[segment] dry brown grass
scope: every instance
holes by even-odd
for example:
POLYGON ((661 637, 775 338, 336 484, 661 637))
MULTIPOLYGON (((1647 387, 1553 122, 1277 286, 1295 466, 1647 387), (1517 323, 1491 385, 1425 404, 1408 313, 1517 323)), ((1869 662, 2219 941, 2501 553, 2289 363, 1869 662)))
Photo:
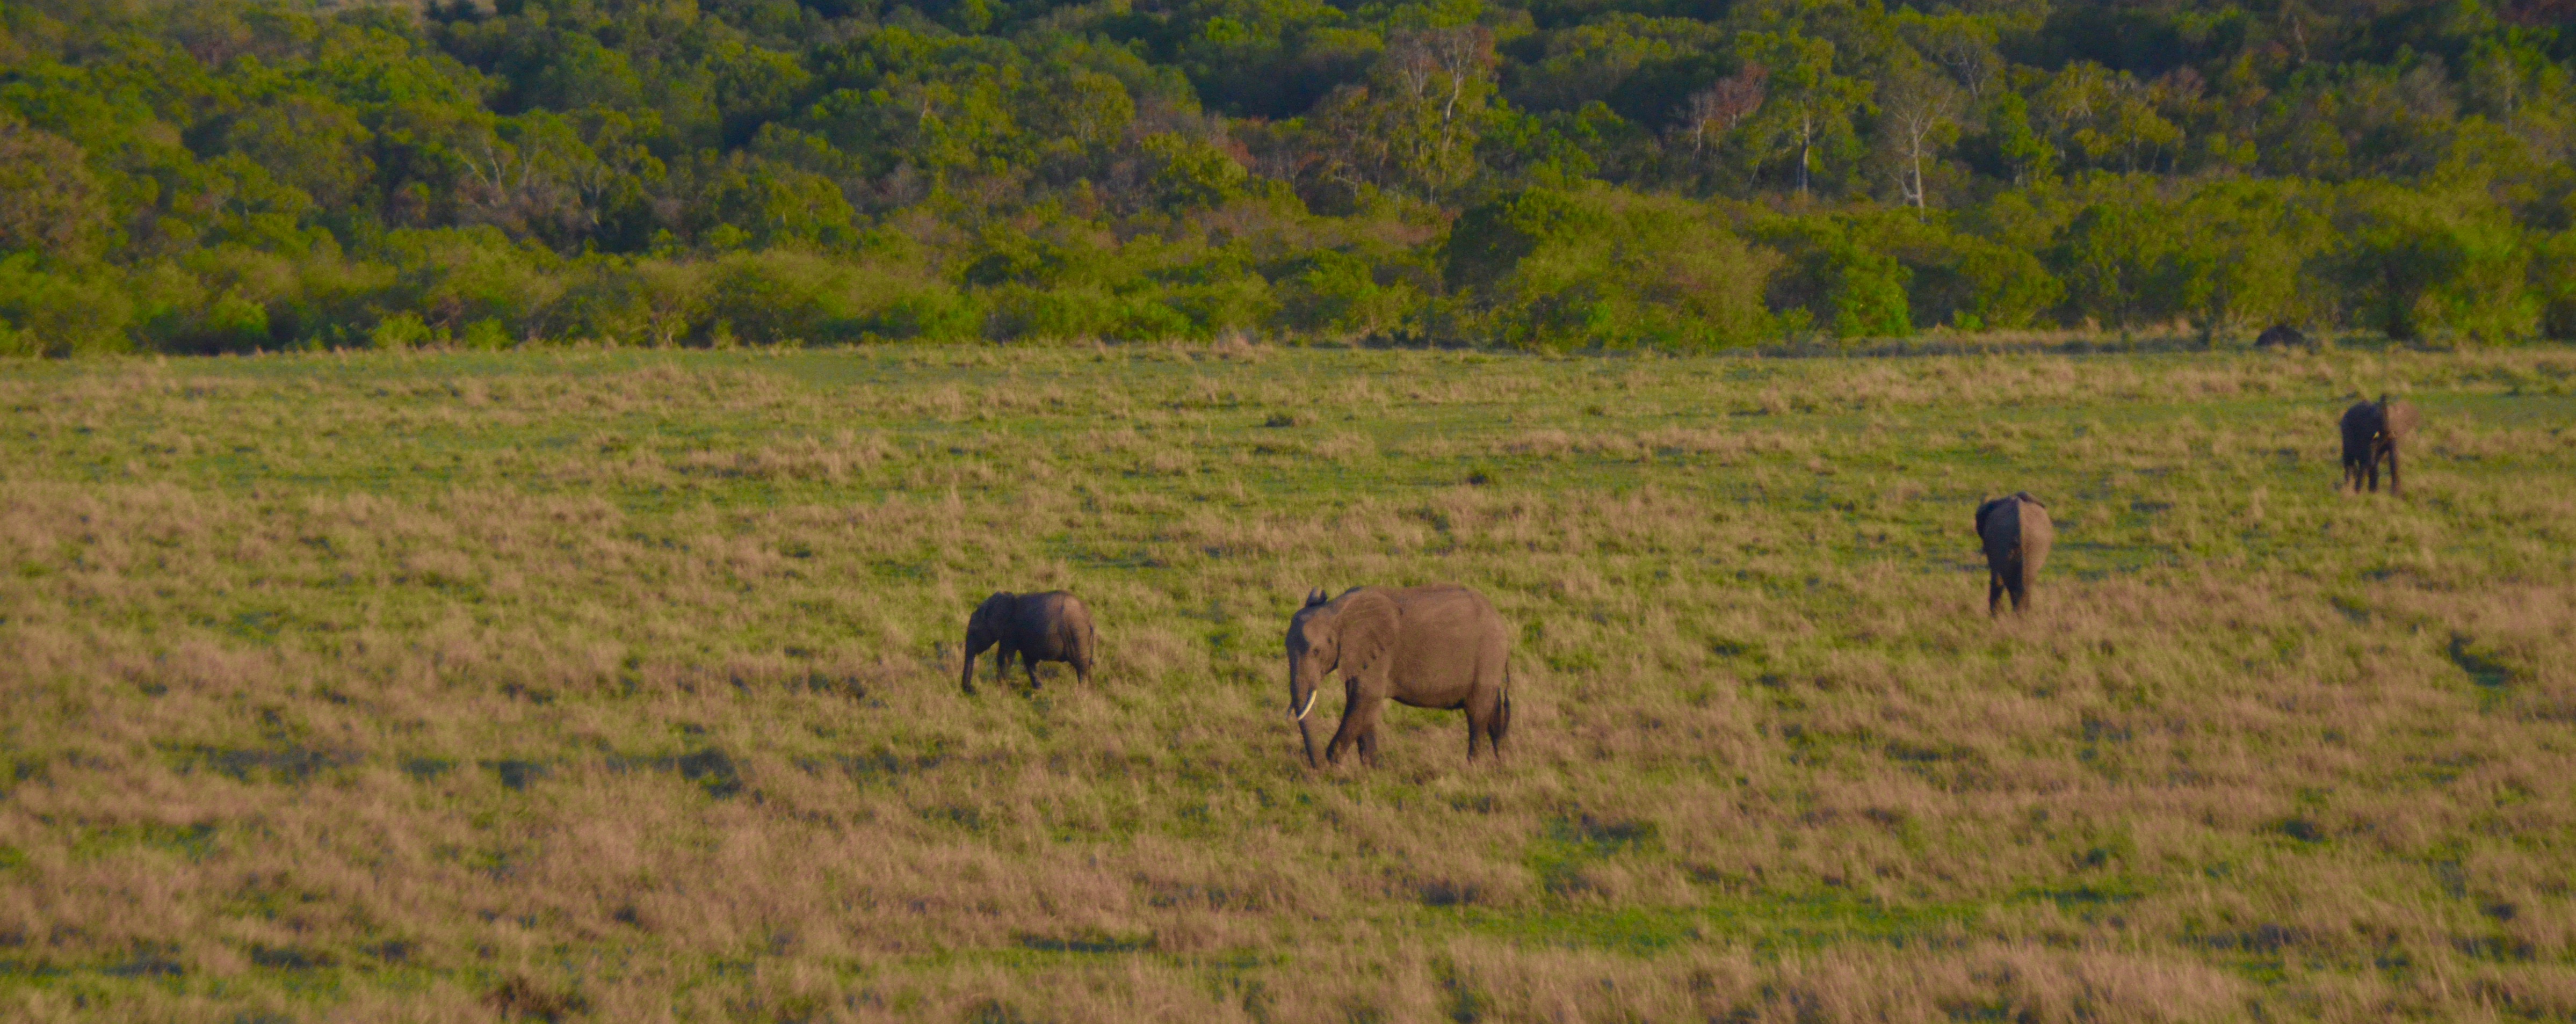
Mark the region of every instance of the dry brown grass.
POLYGON ((1240 345, 1065 351, 897 349, 856 353, 415 355, 16 365, 0 386, 0 1002, 14 1018, 461 1020, 2208 1020, 2576 1017, 2576 614, 2576 356, 2563 350, 2091 356, 1991 353, 1876 359, 1561 359, 1460 353, 1284 351, 1240 345), (1455 714, 1394 710, 1383 769, 1308 772, 1285 722, 1279 630, 1308 586, 1467 581, 1519 625, 1512 761, 1469 769, 1455 714), (989 589, 1062 587, 1096 609, 1107 653, 1098 685, 955 692, 963 614, 989 589), (2063 534, 2032 615, 1989 622, 1966 514, 1980 496, 2028 487, 2048 501, 2063 534), (2429 415, 2405 500, 2334 494, 2333 416, 2348 393, 2408 392, 2429 415))

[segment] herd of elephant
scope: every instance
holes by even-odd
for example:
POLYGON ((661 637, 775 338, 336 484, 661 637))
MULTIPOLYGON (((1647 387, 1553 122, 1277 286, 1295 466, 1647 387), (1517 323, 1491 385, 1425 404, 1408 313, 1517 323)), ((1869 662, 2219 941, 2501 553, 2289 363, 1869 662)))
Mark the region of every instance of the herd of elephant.
MULTIPOLYGON (((1320 588, 1311 592, 1289 623, 1285 643, 1290 678, 1289 711, 1297 725, 1310 767, 1338 760, 1353 748, 1372 767, 1378 762, 1378 718, 1386 700, 1423 708, 1465 711, 1469 727, 1468 760, 1487 753, 1498 758, 1511 721, 1509 631, 1489 600, 1463 585, 1438 584, 1405 588, 1357 587, 1329 599, 1320 588), (1346 692, 1342 719, 1319 761, 1309 717, 1326 676, 1338 673, 1346 692)), ((995 679, 1002 679, 1017 656, 1035 690, 1039 662, 1066 662, 1087 686, 1099 646, 1089 609, 1070 592, 1030 593, 996 592, 974 609, 966 630, 961 686, 973 695, 975 658, 998 646, 995 679)), ((1998 614, 2007 595, 2017 613, 2026 607, 2031 583, 2047 555, 2055 534, 2046 508, 2026 491, 1981 503, 1974 518, 1989 570, 1989 615, 1998 614)), ((2343 471, 2339 486, 2377 491, 2379 464, 2388 466, 2392 494, 2398 490, 2398 449, 2420 422, 2412 405, 2383 398, 2353 405, 2342 417, 2343 471)))

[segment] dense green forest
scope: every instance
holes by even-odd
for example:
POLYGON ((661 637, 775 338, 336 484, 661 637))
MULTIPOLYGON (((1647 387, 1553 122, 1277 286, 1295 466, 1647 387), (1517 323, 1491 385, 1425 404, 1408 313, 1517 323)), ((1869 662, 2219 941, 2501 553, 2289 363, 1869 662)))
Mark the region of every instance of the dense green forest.
POLYGON ((424 4, 263 0, 0 0, 0 353, 519 344, 568 340, 640 345, 821 344, 875 339, 1285 337, 1569 348, 1699 348, 1949 330, 2181 330, 2234 339, 2274 322, 2448 343, 2576 336, 2576 4, 2565 0, 1983 0, 1887 7, 1875 0, 916 0, 437 0, 424 4))

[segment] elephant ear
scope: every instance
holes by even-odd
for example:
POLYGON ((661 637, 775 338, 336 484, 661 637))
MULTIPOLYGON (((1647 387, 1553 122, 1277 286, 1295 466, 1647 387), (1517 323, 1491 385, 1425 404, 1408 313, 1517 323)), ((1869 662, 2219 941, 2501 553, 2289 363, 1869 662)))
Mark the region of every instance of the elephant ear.
POLYGON ((1384 667, 1397 639, 1400 611, 1394 599, 1381 591, 1356 588, 1344 594, 1335 613, 1338 668, 1347 677, 1355 671, 1367 671, 1384 667))
POLYGON ((1009 617, 1010 612, 1016 602, 1016 597, 1011 593, 997 591, 984 600, 975 610, 970 618, 970 629, 989 629, 996 628, 1009 617))
POLYGON ((1988 516, 1997 508, 2004 504, 2005 500, 2000 498, 1986 501, 1977 508, 1974 518, 1976 534, 1982 538, 1986 534, 1988 516))

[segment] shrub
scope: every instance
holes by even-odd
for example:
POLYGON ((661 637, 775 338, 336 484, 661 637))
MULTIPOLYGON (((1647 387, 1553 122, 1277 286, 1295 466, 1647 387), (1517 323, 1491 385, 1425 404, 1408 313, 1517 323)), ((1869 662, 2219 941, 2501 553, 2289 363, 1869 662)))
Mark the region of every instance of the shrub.
POLYGON ((2576 341, 2576 230, 2558 232, 2539 247, 2538 256, 2532 264, 2534 290, 2542 308, 2541 330, 2549 338, 2576 341))
POLYGON ((2324 300, 2319 264, 2330 242, 2330 226, 2293 182, 2223 182, 2201 190, 2173 211, 2179 243, 2167 256, 2166 280, 2181 293, 2176 304, 2206 330, 2233 330, 2279 323, 2311 322, 2332 316, 2332 302, 2324 300))
POLYGON ((483 320, 499 321, 511 336, 541 336, 559 333, 566 325, 560 305, 570 286, 562 258, 536 245, 515 243, 497 228, 486 227, 388 232, 381 247, 396 282, 382 294, 386 309, 416 311, 429 324, 457 335, 483 320))
POLYGON ((1187 336, 1194 327, 1188 317, 1167 305, 1138 294, 1121 295, 1096 286, 1067 287, 1045 290, 1014 284, 994 290, 987 334, 1000 340, 1054 340, 1099 339, 1142 341, 1187 336))
POLYGON ((1278 287, 1281 324, 1294 331, 1336 338, 1379 336, 1394 330, 1421 299, 1420 291, 1400 279, 1381 284, 1372 263, 1355 255, 1337 250, 1321 250, 1296 261, 1294 273, 1284 275, 1278 287))
POLYGON ((725 255, 712 266, 708 317, 729 326, 734 337, 751 344, 825 343, 854 338, 859 310, 855 295, 856 268, 849 263, 801 250, 772 249, 725 255))
POLYGON ((0 256, 0 355, 59 357, 85 353, 121 351, 131 347, 126 333, 134 308, 124 284, 111 268, 95 267, 78 270, 49 266, 32 252, 0 256))
POLYGON ((2493 342, 2531 337, 2540 329, 2542 304, 2529 286, 2530 251, 2520 228, 2483 196, 2439 197, 2376 184, 2353 185, 2345 203, 2346 239, 2337 262, 2356 303, 2358 321, 2400 339, 2466 338, 2493 342))
POLYGON ((869 334, 897 340, 962 341, 981 337, 986 311, 973 298, 943 284, 931 284, 898 293, 884 302, 864 321, 863 328, 869 334))
POLYGON ((1156 205, 1169 212, 1179 213, 1216 207, 1245 193, 1249 176, 1243 166, 1223 151, 1206 142, 1170 133, 1158 133, 1145 137, 1140 146, 1155 169, 1150 184, 1156 205))
POLYGON ((1927 219, 1910 210, 1883 210, 1776 222, 1761 229, 1765 237, 1793 255, 1789 268, 1772 283, 1772 306, 1808 323, 1822 323, 1839 337, 1896 336, 1946 324, 1966 329, 2029 327, 2064 297, 2064 286, 2029 249, 1962 232, 1938 219, 1927 219))
POLYGON ((1545 349, 1646 347, 1700 349, 1752 344, 1773 329, 1761 296, 1777 260, 1748 246, 1702 204, 1601 190, 1579 192, 1533 189, 1477 207, 1462 215, 1443 248, 1444 277, 1456 294, 1437 319, 1436 332, 1456 340, 1545 349))
POLYGON ((370 346, 379 349, 399 350, 422 347, 435 339, 434 331, 416 314, 405 312, 389 316, 379 321, 369 333, 370 346))
MULTIPOLYGON (((1964 329, 2023 329, 2035 325, 2045 311, 2057 305, 2064 295, 2064 286, 2032 252, 1964 235, 1953 235, 1949 244, 1948 259, 1940 265, 1948 278, 1957 282, 1947 303, 1912 303, 1919 325, 1929 313, 1931 323, 1948 322, 1964 329)), ((1918 282, 1929 276, 1918 270, 1918 282)))
POLYGON ((2120 327, 2172 321, 2200 302, 2175 274, 2176 236, 2173 210, 2153 200, 2096 202, 2083 207, 2057 234, 2054 244, 2043 254, 2043 261, 2064 284, 2065 299, 2059 315, 2067 323, 2088 319, 2120 327))
POLYGON ((1804 312, 1806 322, 1820 324, 1836 338, 1901 337, 1913 334, 1914 323, 1907 291, 1914 272, 1892 255, 1869 243, 1869 226, 1840 216, 1775 221, 1757 228, 1758 235, 1787 253, 1788 264, 1767 290, 1771 309, 1804 312))
POLYGON ((1256 329, 1276 318, 1281 307, 1267 280, 1247 271, 1220 276, 1208 275, 1210 279, 1168 284, 1161 288, 1158 300, 1188 320, 1187 336, 1201 339, 1256 329))

